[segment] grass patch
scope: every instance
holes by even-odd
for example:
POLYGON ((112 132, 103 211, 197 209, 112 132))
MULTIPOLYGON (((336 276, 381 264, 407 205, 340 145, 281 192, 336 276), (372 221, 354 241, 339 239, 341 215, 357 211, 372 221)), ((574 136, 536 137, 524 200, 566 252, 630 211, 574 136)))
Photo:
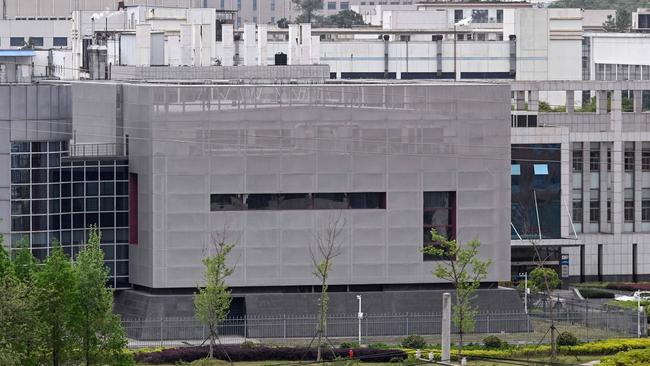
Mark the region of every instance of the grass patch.
POLYGON ((615 294, 611 292, 598 288, 580 288, 579 290, 581 295, 585 298, 590 299, 597 299, 608 298, 613 299, 615 296, 615 294))
MULTIPOLYGON (((637 301, 625 301, 611 300, 607 302, 607 305, 620 308, 626 309, 637 310, 638 305, 637 301)), ((649 305, 650 305, 650 301, 641 301, 641 306, 645 308, 649 305)))

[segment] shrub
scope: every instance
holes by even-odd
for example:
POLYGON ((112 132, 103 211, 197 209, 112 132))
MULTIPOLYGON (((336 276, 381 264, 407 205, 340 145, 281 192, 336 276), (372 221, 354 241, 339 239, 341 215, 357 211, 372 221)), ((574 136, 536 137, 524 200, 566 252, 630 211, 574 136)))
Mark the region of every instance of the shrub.
POLYGON ((387 349, 391 347, 389 345, 384 343, 379 342, 377 343, 373 343, 368 345, 368 348, 375 349, 387 349))
POLYGON ((499 337, 492 335, 485 337, 482 342, 483 342, 484 346, 489 349, 497 349, 502 347, 503 346, 503 342, 499 337))
POLYGON ((545 267, 537 267, 530 272, 529 277, 529 287, 535 291, 547 291, 546 284, 547 279, 550 290, 552 290, 560 286, 561 282, 557 273, 554 269, 545 267))
POLYGON ((252 349, 256 348, 257 344, 252 341, 245 341, 241 343, 240 347, 243 349, 252 349))
POLYGON ((600 298, 613 298, 615 297, 614 293, 606 291, 601 289, 591 288, 583 288, 579 290, 581 295, 585 298, 589 298, 593 299, 600 298))
POLYGON ((423 337, 418 335, 410 335, 408 336, 402 340, 402 346, 406 348, 417 349, 421 349, 425 347, 426 343, 423 337))
MULTIPOLYGON (((225 345, 214 350, 214 359, 228 360, 228 355, 233 362, 252 361, 287 361, 316 360, 316 348, 296 347, 280 347, 272 348, 267 346, 259 345, 252 349, 248 349, 235 345, 225 345)), ((208 354, 208 346, 201 346, 197 347, 187 347, 167 349, 155 352, 135 354, 136 361, 141 363, 158 364, 173 364, 181 362, 190 362, 206 358, 208 354)), ((401 350, 392 350, 361 348, 355 350, 355 354, 361 361, 374 362, 388 362, 394 357, 406 359, 406 353, 401 350)), ((348 349, 339 348, 331 352, 326 352, 322 355, 326 360, 330 361, 336 358, 344 359, 348 357, 348 349)))
POLYGON ((624 352, 621 352, 613 356, 610 356, 604 359, 600 364, 602 366, 637 366, 646 365, 650 364, 650 349, 640 349, 638 350, 632 350, 624 352))
POLYGON ((579 341, 576 336, 569 332, 565 331, 560 334, 557 340, 557 344, 561 346, 573 346, 578 345, 579 341))
POLYGON ((359 343, 352 341, 346 341, 341 343, 340 343, 339 347, 343 349, 356 349, 360 348, 360 347, 359 343))
POLYGON ((608 283, 606 287, 606 288, 616 290, 625 291, 648 290, 650 290, 650 283, 648 282, 642 282, 638 283, 608 283))

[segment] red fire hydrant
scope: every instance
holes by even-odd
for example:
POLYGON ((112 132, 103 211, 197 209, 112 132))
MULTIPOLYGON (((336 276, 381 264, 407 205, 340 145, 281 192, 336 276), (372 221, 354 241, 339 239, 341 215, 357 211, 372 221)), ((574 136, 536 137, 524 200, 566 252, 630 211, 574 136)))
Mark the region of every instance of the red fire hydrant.
POLYGON ((348 355, 350 359, 354 358, 354 353, 352 349, 350 349, 349 348, 348 355))

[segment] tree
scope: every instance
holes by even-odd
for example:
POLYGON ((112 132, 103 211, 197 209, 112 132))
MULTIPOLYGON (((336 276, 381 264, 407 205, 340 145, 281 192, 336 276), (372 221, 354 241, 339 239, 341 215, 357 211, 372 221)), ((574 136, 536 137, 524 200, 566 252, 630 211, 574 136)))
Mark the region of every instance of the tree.
POLYGON ((554 269, 546 267, 537 267, 529 273, 529 287, 532 291, 537 292, 547 291, 546 281, 548 281, 548 289, 551 290, 558 288, 560 286, 561 282, 557 273, 554 269))
POLYGON ((325 25, 336 26, 340 28, 350 28, 355 25, 364 25, 365 23, 362 15, 351 10, 343 10, 338 13, 331 15, 325 18, 323 24, 325 25))
POLYGON ((323 0, 291 0, 296 7, 300 14, 295 20, 299 23, 311 23, 316 19, 315 12, 323 8, 323 0))
POLYGON ((96 227, 90 226, 88 243, 79 254, 74 265, 74 271, 76 286, 75 295, 77 296, 73 313, 76 335, 80 341, 81 356, 86 366, 97 364, 110 364, 121 365, 133 363, 122 351, 128 345, 118 316, 112 312, 113 298, 113 293, 111 289, 105 286, 109 278, 109 271, 104 262, 104 253, 100 246, 101 237, 96 227))
POLYGON ((605 32, 628 32, 631 25, 631 13, 624 9, 618 9, 615 17, 610 14, 607 18, 603 25, 605 32))
POLYGON ((318 321, 316 330, 317 348, 317 362, 322 361, 322 349, 323 339, 327 325, 328 305, 329 301, 328 288, 328 281, 334 259, 342 253, 340 238, 339 238, 345 225, 345 221, 339 212, 337 216, 331 217, 325 225, 319 231, 314 234, 315 244, 315 249, 310 246, 310 252, 314 268, 314 274, 320 282, 321 292, 318 304, 318 321))
POLYGON ((75 277, 70 259, 66 257, 59 245, 55 242, 45 263, 35 276, 35 314, 40 325, 35 331, 38 331, 44 359, 49 359, 52 366, 58 366, 70 359, 75 345, 70 310, 73 306, 73 301, 76 297, 75 277))
POLYGON ((234 246, 226 242, 225 229, 222 235, 212 238, 214 254, 206 254, 202 261, 205 268, 204 276, 205 286, 203 287, 198 286, 198 293, 195 298, 196 318, 208 328, 209 336, 209 358, 213 357, 214 348, 218 337, 218 327, 221 322, 226 319, 229 311, 231 300, 231 294, 225 280, 234 272, 234 267, 227 266, 227 258, 234 246))
POLYGON ((33 255, 26 240, 20 240, 19 247, 14 253, 14 258, 13 260, 15 273, 19 280, 31 287, 33 286, 34 276, 38 269, 35 257, 33 255))
POLYGON ((460 359, 462 351, 464 334, 474 330, 475 324, 476 307, 471 303, 482 280, 486 278, 491 261, 478 259, 480 243, 478 240, 472 240, 463 247, 457 242, 439 234, 436 230, 432 228, 431 233, 432 240, 435 245, 426 246, 421 250, 428 255, 443 258, 443 262, 434 269, 433 273, 436 277, 450 282, 456 291, 456 303, 453 309, 452 321, 459 331, 459 342, 458 355, 460 359))
POLYGON ((289 27, 289 23, 287 19, 286 18, 282 18, 277 21, 277 27, 283 29, 285 29, 289 27))

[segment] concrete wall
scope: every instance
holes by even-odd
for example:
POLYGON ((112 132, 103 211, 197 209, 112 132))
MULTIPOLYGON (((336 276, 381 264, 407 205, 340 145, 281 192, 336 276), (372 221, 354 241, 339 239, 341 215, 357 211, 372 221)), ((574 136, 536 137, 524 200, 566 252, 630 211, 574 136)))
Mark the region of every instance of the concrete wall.
POLYGON ((184 67, 167 67, 163 68, 151 67, 116 66, 112 67, 112 80, 221 80, 235 82, 239 80, 245 83, 261 84, 265 83, 269 84, 297 82, 304 83, 322 83, 329 78, 329 67, 325 65, 315 65, 311 66, 304 65, 300 66, 275 66, 271 67, 243 66, 184 67))
POLYGON ((387 191, 387 210, 345 210, 342 214, 348 223, 343 234, 343 254, 336 259, 331 284, 437 283, 430 273, 436 263, 422 260, 422 196, 424 191, 456 191, 458 195, 458 237, 462 243, 478 237, 482 240, 481 257, 493 259, 488 282, 509 279, 509 215, 510 211, 509 148, 509 88, 505 85, 399 85, 183 86, 125 85, 125 130, 139 143, 131 145, 130 169, 139 175, 139 245, 131 247, 131 283, 156 288, 194 287, 202 278, 201 259, 213 232, 227 228, 228 237, 236 246, 229 260, 238 267, 230 280, 231 286, 315 285, 308 249, 314 233, 335 211, 270 211, 210 212, 210 193, 321 192, 387 191), (379 142, 349 140, 360 138, 379 142))
POLYGON ((10 190, 11 164, 10 159, 11 141, 52 141, 69 140, 71 128, 70 93, 70 86, 64 85, 0 85, 0 234, 5 235, 5 245, 9 247, 11 240, 9 235, 11 228, 11 211, 10 206, 11 194, 10 190))

